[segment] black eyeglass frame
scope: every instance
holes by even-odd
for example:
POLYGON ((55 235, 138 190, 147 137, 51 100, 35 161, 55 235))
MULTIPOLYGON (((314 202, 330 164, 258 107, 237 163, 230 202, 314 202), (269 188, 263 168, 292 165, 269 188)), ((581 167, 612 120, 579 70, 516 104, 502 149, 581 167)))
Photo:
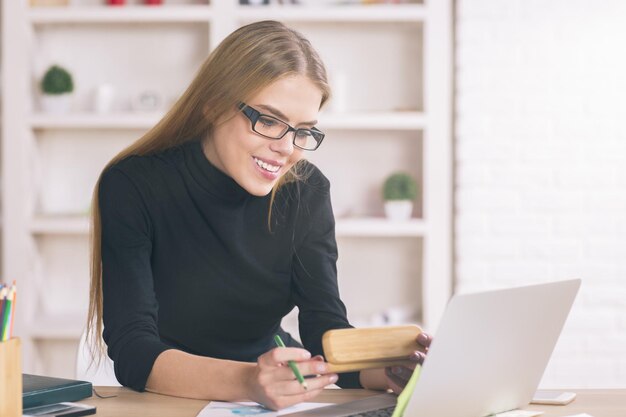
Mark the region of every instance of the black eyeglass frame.
POLYGON ((252 130, 256 133, 265 138, 275 140, 281 140, 288 132, 294 132, 294 134, 292 142, 294 146, 300 149, 308 151, 314 151, 318 149, 325 137, 325 133, 314 127, 310 129, 302 128, 295 128, 282 120, 270 115, 264 114, 242 102, 238 102, 238 108, 250 121, 252 130), (260 117, 266 117, 277 121, 287 126, 287 128, 283 134, 279 137, 268 136, 260 132, 255 129, 256 123, 260 117), (315 148, 311 149, 302 147, 295 143, 299 131, 315 132, 319 139, 315 148))

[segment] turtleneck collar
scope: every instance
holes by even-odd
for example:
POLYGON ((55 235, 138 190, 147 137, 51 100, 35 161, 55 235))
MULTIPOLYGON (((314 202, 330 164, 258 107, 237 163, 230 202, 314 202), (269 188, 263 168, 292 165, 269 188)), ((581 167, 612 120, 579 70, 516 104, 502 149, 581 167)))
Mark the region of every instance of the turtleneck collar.
POLYGON ((251 196, 248 192, 239 185, 236 181, 213 165, 208 159, 205 154, 200 139, 195 139, 183 145, 184 159, 192 174, 200 185, 210 194, 226 201, 237 202, 251 196))

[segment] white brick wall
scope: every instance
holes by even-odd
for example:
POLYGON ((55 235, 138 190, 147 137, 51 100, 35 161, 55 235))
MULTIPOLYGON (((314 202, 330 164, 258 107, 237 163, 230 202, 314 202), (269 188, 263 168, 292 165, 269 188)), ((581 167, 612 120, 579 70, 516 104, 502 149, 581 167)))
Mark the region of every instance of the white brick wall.
POLYGON ((626 0, 457 0, 456 36, 457 84, 456 109, 456 213, 457 291, 463 292, 577 277, 584 279, 581 291, 542 382, 543 387, 626 387, 626 17, 626 0))

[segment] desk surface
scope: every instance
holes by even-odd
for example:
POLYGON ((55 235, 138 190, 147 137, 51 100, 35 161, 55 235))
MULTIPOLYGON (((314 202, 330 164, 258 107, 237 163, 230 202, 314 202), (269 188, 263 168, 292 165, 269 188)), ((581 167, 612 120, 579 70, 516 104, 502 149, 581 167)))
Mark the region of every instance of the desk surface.
MULTIPOLYGON (((103 396, 116 395, 111 398, 99 398, 94 396, 81 402, 96 406, 98 417, 187 417, 194 417, 209 402, 205 401, 185 399, 150 393, 139 393, 126 388, 112 387, 96 387, 96 391, 103 396)), ((578 393, 577 398, 567 406, 532 405, 523 408, 530 410, 539 410, 546 412, 540 417, 550 417, 569 416, 582 413, 586 413, 594 417, 626 417, 626 389, 614 390, 570 390, 578 393)), ((379 394, 379 392, 363 390, 336 390, 329 389, 316 398, 316 401, 338 403, 372 395, 379 394)))

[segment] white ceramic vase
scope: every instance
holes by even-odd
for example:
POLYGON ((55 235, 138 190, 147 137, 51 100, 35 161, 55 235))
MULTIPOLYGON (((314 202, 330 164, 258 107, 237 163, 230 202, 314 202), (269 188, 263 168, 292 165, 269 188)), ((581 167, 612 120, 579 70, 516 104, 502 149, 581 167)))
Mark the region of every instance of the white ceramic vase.
POLYGON ((44 94, 41 97, 41 107, 44 112, 59 114, 68 113, 71 107, 71 99, 72 95, 68 93, 56 95, 44 94))
POLYGON ((113 110, 113 106, 115 97, 115 90, 113 84, 103 83, 96 87, 93 98, 93 107, 96 113, 103 114, 109 113, 113 110))
POLYGON ((385 201, 384 206, 386 217, 390 220, 397 221, 401 221, 410 219, 412 214, 413 208, 413 201, 409 200, 395 200, 391 201, 385 201))

